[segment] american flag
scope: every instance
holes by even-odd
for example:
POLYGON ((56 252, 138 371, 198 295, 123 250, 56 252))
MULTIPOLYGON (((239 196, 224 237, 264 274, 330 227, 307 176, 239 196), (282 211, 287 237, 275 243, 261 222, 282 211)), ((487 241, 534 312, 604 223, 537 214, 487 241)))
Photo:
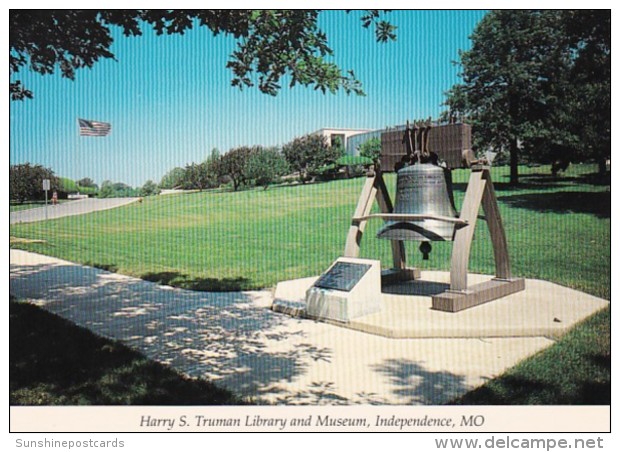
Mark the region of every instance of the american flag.
POLYGON ((110 133, 111 129, 111 124, 107 123, 89 120, 82 119, 78 118, 79 125, 80 129, 80 136, 106 136, 110 133))

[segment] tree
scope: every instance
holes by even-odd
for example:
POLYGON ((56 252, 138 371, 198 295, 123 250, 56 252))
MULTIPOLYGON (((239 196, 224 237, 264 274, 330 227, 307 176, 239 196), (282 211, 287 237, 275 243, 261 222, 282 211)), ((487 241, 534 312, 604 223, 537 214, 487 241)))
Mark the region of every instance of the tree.
POLYGON ((267 148, 257 147, 255 151, 248 158, 246 171, 248 179, 252 180, 254 185, 261 186, 266 190, 277 178, 286 174, 289 168, 286 160, 277 148, 267 148))
POLYGON ((209 163, 208 161, 198 164, 194 163, 190 164, 185 167, 182 185, 184 189, 195 189, 202 190, 215 187, 218 185, 218 176, 214 171, 214 166, 209 163))
POLYGON ((43 180, 50 179, 50 188, 53 192, 59 190, 61 184, 59 179, 54 174, 53 170, 39 165, 31 165, 30 163, 10 165, 9 186, 10 184, 10 198, 20 203, 28 201, 44 199, 43 180))
POLYGON ((145 196, 150 196, 159 194, 160 190, 157 185, 151 180, 147 180, 141 188, 140 191, 140 196, 147 197, 145 196))
POLYGON ((285 158, 292 169, 299 173, 299 179, 304 184, 311 176, 316 175, 319 168, 329 165, 335 165, 336 161, 342 154, 342 148, 337 146, 331 147, 329 146, 325 137, 321 135, 316 135, 310 134, 295 139, 283 146, 282 151, 285 158))
POLYGON ((140 196, 139 190, 135 190, 130 186, 126 184, 119 182, 112 182, 106 179, 102 184, 98 194, 100 198, 130 197, 140 196))
POLYGON ((90 178, 86 177, 77 181, 76 184, 80 187, 92 188, 96 188, 98 187, 96 183, 90 178))
POLYGON ((533 149, 533 143, 537 143, 537 149, 553 143, 561 146, 571 139, 563 134, 566 129, 559 121, 566 119, 560 113, 562 109, 562 84, 558 82, 569 68, 570 56, 567 47, 562 45, 561 15, 559 11, 502 10, 488 13, 476 27, 471 37, 472 45, 471 50, 460 53, 463 83, 455 86, 449 91, 446 103, 452 115, 466 116, 473 127, 478 148, 508 149, 510 157, 510 184, 518 184, 519 152, 533 149))
POLYGON ((252 154, 257 151, 256 147, 252 148, 247 146, 243 146, 238 148, 232 149, 221 156, 219 160, 217 173, 222 176, 227 176, 231 178, 233 185, 233 191, 237 191, 240 186, 247 184, 250 180, 247 170, 247 162, 252 154))
POLYGON ((185 172, 184 168, 179 167, 175 167, 163 176, 161 180, 159 185, 161 189, 170 189, 179 188, 183 186, 184 176, 185 178, 185 172))
POLYGON ((572 125, 580 142, 575 151, 577 159, 593 158, 597 161, 599 168, 599 176, 603 176, 606 171, 605 160, 611 156, 611 10, 568 10, 563 12, 564 25, 569 47, 575 56, 573 65, 569 74, 572 91, 571 113, 572 125))
POLYGON ((65 194, 74 194, 78 192, 78 186, 74 180, 67 178, 63 177, 59 177, 59 191, 60 191, 65 194))
MULTIPOLYGON (((15 75, 23 66, 41 74, 52 74, 59 68, 64 77, 74 80, 76 69, 93 66, 99 59, 113 58, 111 27, 121 27, 125 36, 141 36, 143 26, 151 26, 157 34, 182 34, 196 26, 205 26, 216 36, 220 33, 237 39, 237 48, 231 55, 226 67, 233 71, 232 85, 240 88, 258 85, 259 91, 272 95, 278 94, 283 77, 291 87, 298 84, 333 94, 342 88, 346 93, 363 94, 361 84, 351 70, 343 72, 339 66, 326 59, 334 53, 327 43, 327 37, 318 24, 320 10, 59 10, 9 10, 10 61, 10 74, 15 75)), ((377 41, 384 42, 395 39, 395 27, 381 18, 382 13, 377 10, 367 10, 361 16, 362 27, 368 28, 373 24, 377 41)), ((32 93, 17 78, 10 81, 10 94, 13 101, 32 97, 32 93)))
POLYGON ((465 116, 473 126, 475 141, 478 148, 508 149, 510 157, 510 184, 518 183, 518 164, 521 157, 544 163, 595 158, 599 161, 599 171, 604 171, 605 158, 610 154, 611 71, 610 58, 611 21, 609 11, 515 11, 505 10, 488 13, 473 31, 471 50, 460 53, 463 83, 455 85, 449 92, 446 103, 450 108, 449 116, 465 116))
POLYGON ((359 146, 359 152, 360 156, 370 159, 373 163, 377 163, 379 159, 381 151, 381 141, 378 137, 374 137, 367 140, 359 146))

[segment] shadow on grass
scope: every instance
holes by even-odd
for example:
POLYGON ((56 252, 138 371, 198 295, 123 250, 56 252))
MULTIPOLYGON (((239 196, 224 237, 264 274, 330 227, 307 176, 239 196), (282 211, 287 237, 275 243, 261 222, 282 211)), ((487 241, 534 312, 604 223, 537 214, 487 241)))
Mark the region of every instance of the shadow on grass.
POLYGON ((589 192, 568 191, 564 192, 544 193, 533 193, 498 197, 498 200, 512 207, 534 210, 538 212, 569 213, 582 213, 591 214, 601 218, 610 218, 611 204, 611 193, 607 191, 603 192, 589 192))
MULTIPOLYGON (((529 182, 525 182, 523 177, 518 185, 512 185, 506 182, 498 182, 494 180, 493 183, 494 189, 498 192, 515 192, 528 190, 532 191, 533 190, 539 191, 544 190, 556 190, 559 188, 571 186, 573 184, 563 183, 560 179, 543 183, 529 182)), ((465 192, 467 188, 468 183, 453 183, 453 190, 456 191, 465 192)))
MULTIPOLYGON (((574 186, 577 184, 585 184, 595 186, 609 186, 611 182, 611 178, 610 171, 601 178, 598 173, 593 173, 571 176, 557 175, 555 177, 549 173, 539 173, 520 174, 518 185, 512 185, 508 182, 501 180, 493 180, 493 184, 496 191, 505 191, 512 192, 524 190, 553 190, 564 187, 574 186)), ((458 191, 465 192, 467 187, 467 183, 460 182, 453 184, 453 190, 458 191)), ((502 177, 509 178, 509 174, 502 177)))
POLYGON ((590 173, 572 176, 566 176, 562 175, 554 176, 548 173, 532 173, 521 176, 521 180, 528 181, 529 183, 544 184, 556 184, 559 182, 565 182, 598 186, 610 185, 611 181, 611 175, 610 171, 601 177, 597 172, 590 173))
POLYGON ((118 266, 115 264, 93 263, 95 262, 86 261, 85 265, 96 268, 102 270, 115 273, 118 271, 118 266))
POLYGON ((450 404, 463 405, 588 405, 606 405, 610 403, 611 385, 610 381, 580 383, 574 389, 569 391, 561 386, 540 381, 510 376, 501 378, 499 384, 491 385, 485 385, 470 392, 450 404))
POLYGON ((231 292, 251 289, 251 282, 246 278, 241 277, 233 278, 223 278, 219 279, 213 278, 205 278, 189 277, 188 275, 177 272, 152 272, 141 275, 141 279, 148 281, 180 288, 197 291, 218 292, 231 292))
POLYGON ((48 313, 30 304, 10 301, 10 405, 166 405, 177 404, 190 405, 237 404, 241 401, 230 393, 204 380, 190 379, 131 350, 119 342, 104 339, 59 317, 48 313))
POLYGON ((602 177, 597 173, 593 173, 582 175, 578 180, 578 182, 597 186, 606 185, 611 185, 611 172, 609 171, 602 177))

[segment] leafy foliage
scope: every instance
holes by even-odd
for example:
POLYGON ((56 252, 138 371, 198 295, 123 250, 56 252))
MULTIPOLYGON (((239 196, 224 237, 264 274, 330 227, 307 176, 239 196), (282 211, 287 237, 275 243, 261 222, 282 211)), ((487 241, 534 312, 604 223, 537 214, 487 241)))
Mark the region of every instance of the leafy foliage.
POLYGON ((571 116, 579 145, 573 149, 573 156, 577 161, 595 157, 599 166, 599 176, 605 173, 605 160, 611 156, 611 12, 607 10, 564 10, 564 24, 569 46, 576 54, 569 76, 572 89, 571 116))
POLYGON ((196 189, 201 190, 216 187, 218 184, 218 177, 212 166, 209 162, 206 161, 198 164, 192 163, 185 167, 183 176, 182 187, 189 190, 196 189))
POLYGON ((561 157, 571 159, 581 154, 581 159, 587 155, 593 156, 597 154, 592 143, 584 140, 592 139, 608 152, 610 105, 609 95, 610 71, 610 15, 608 11, 575 12, 551 10, 544 11, 502 10, 488 13, 473 31, 471 49, 460 54, 463 83, 455 85, 450 91, 446 103, 450 109, 450 116, 465 116, 474 128, 475 144, 480 149, 493 148, 497 150, 507 149, 510 153, 511 183, 516 184, 518 180, 517 166, 521 156, 526 155, 530 160, 546 163, 561 157), (584 125, 584 117, 595 126, 584 125))
POLYGON ((39 200, 44 198, 44 191, 42 185, 44 179, 50 179, 50 188, 52 191, 57 190, 61 187, 61 180, 55 176, 53 170, 39 165, 31 165, 30 163, 10 165, 9 185, 10 187, 10 198, 20 203, 35 200, 39 200))
POLYGON ((247 146, 243 146, 230 150, 221 156, 217 165, 217 173, 222 176, 228 176, 232 180, 233 186, 233 190, 236 191, 240 186, 248 184, 251 180, 251 179, 248 173, 247 162, 252 154, 257 151, 257 147, 252 148, 247 146))
POLYGON ((97 184, 90 178, 86 177, 75 182, 81 188, 86 188, 84 187, 93 188, 97 188, 97 184))
POLYGON ((140 190, 137 190, 123 183, 119 182, 112 182, 107 180, 102 183, 98 196, 101 198, 129 197, 140 196, 140 190))
MULTIPOLYGON (((238 43, 227 64, 233 73, 232 85, 240 88, 257 86, 261 92, 275 96, 281 87, 281 79, 287 78, 291 87, 297 84, 325 92, 335 93, 341 89, 348 93, 363 95, 361 84, 351 70, 343 72, 339 66, 327 59, 334 54, 327 41, 327 36, 318 24, 320 10, 58 10, 11 10, 9 16, 10 51, 10 75, 16 74, 23 66, 40 74, 52 74, 59 68, 64 77, 74 79, 76 70, 84 67, 91 68, 98 60, 113 58, 111 27, 121 27, 125 36, 141 36, 143 25, 151 26, 157 34, 182 34, 196 26, 205 26, 216 36, 221 33, 236 38, 238 43)), ((368 28, 373 24, 377 41, 384 42, 396 39, 394 26, 381 18, 381 11, 368 10, 361 15, 362 26, 368 28)), ((34 96, 19 80, 15 79, 9 85, 11 99, 20 100, 34 96)))
POLYGON ((246 170, 248 178, 257 186, 262 186, 266 190, 270 184, 274 183, 279 177, 285 175, 289 168, 288 163, 281 153, 277 148, 267 148, 257 147, 250 156, 246 164, 246 170))
POLYGON ((184 168, 176 167, 171 170, 163 176, 161 180, 159 185, 161 189, 170 189, 179 188, 183 186, 185 176, 185 172, 184 168))
POLYGON ((299 173, 300 182, 305 183, 311 176, 319 174, 319 169, 326 166, 335 164, 337 159, 342 156, 342 148, 337 146, 329 147, 325 136, 309 134, 304 136, 297 138, 283 146, 282 153, 292 169, 299 173))
POLYGON ((60 191, 61 191, 68 194, 74 194, 78 192, 78 187, 76 183, 76 182, 71 179, 63 177, 61 177, 60 180, 60 191))
POLYGON ((370 159, 372 163, 376 163, 379 159, 381 151, 381 140, 377 136, 366 141, 359 146, 359 150, 360 156, 370 159))
POLYGON ((151 180, 147 180, 141 188, 140 191, 140 196, 144 196, 145 197, 159 194, 160 190, 158 186, 151 180))
POLYGON ((96 183, 92 179, 88 178, 84 178, 76 181, 76 186, 77 192, 91 196, 98 195, 98 187, 96 183))

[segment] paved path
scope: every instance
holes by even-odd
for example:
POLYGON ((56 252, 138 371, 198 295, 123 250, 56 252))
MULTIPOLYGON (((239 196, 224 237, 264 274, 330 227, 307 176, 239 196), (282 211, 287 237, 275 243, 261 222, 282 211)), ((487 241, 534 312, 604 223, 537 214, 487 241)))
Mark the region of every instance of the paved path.
POLYGON ((194 292, 161 286, 149 282, 19 250, 10 250, 10 292, 19 299, 32 302, 100 335, 120 340, 154 360, 166 363, 191 376, 207 378, 240 394, 279 404, 444 404, 501 373, 522 359, 550 345, 552 341, 542 338, 391 339, 309 320, 292 318, 269 310, 273 295, 268 291, 221 293, 194 292))
MULTIPOLYGON (((55 206, 49 205, 47 209, 49 219, 59 218, 67 216, 79 215, 101 210, 105 210, 118 207, 135 202, 139 199, 137 198, 90 198, 80 200, 64 202, 55 206)), ((40 221, 45 220, 45 206, 39 208, 29 209, 10 213, 10 224, 40 221)))

